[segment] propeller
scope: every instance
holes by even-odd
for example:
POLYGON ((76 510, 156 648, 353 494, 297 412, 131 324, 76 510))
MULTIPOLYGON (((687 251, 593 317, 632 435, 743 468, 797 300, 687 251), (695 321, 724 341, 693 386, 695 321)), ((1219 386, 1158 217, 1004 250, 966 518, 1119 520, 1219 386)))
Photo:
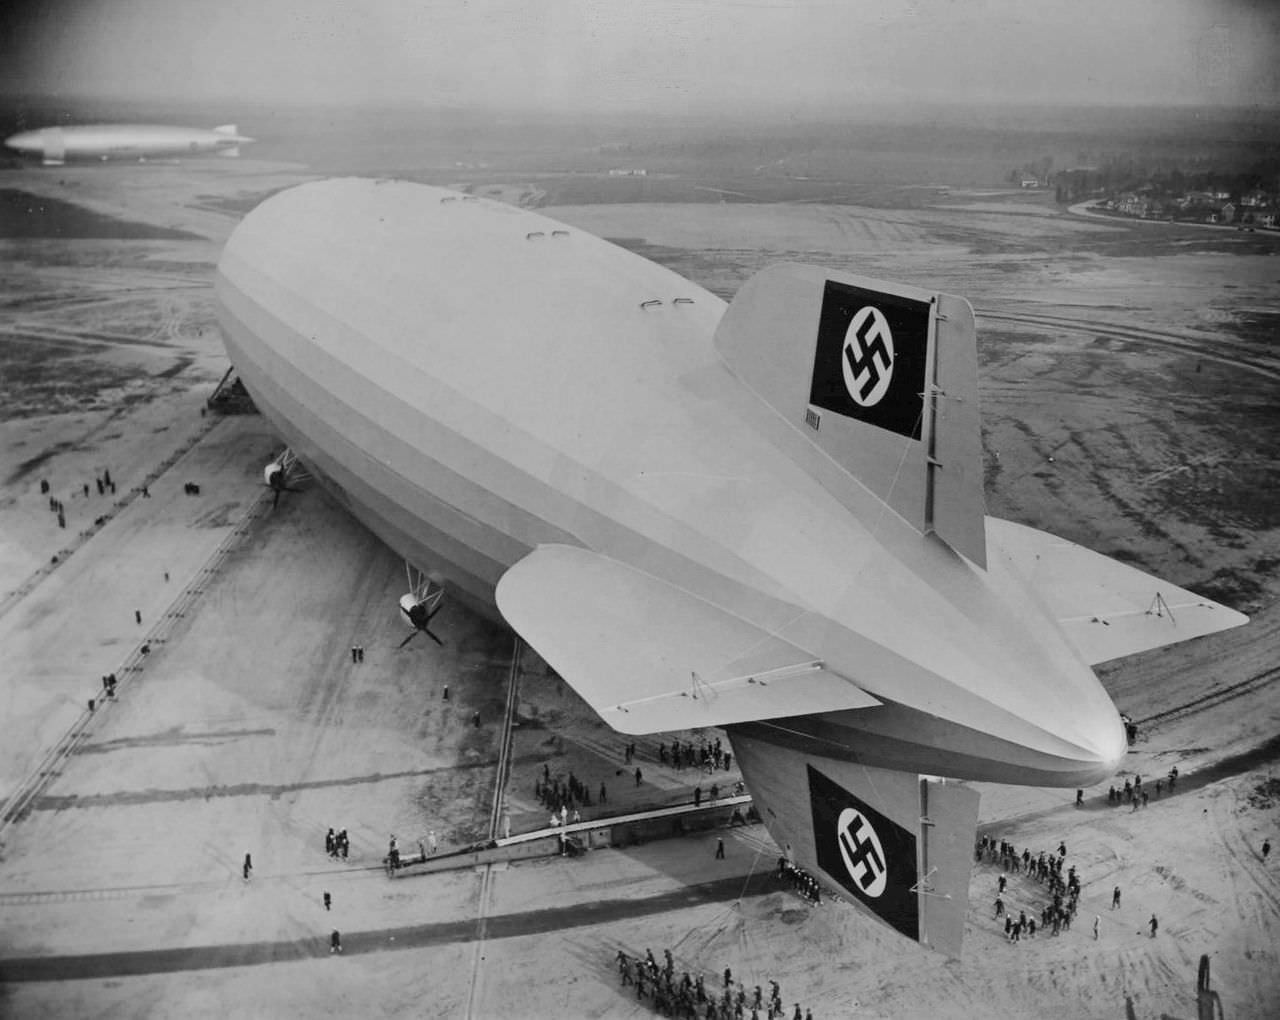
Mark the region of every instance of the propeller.
POLYGON ((437 604, 434 610, 428 611, 423 603, 415 603, 406 610, 406 614, 414 630, 401 641, 396 648, 402 648, 411 640, 420 633, 424 633, 442 647, 444 643, 436 634, 429 629, 429 624, 432 618, 440 611, 441 605, 437 604))
POLYGON ((297 492, 302 491, 288 484, 288 471, 286 465, 278 461, 267 464, 264 474, 265 483, 273 490, 273 510, 277 508, 282 492, 297 492))

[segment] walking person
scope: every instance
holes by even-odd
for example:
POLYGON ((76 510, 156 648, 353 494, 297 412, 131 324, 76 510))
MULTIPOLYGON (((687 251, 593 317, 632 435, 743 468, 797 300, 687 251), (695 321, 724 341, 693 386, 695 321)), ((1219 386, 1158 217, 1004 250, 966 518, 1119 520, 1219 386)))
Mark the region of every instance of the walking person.
POLYGON ((244 859, 242 871, 244 880, 248 882, 252 871, 251 855, 247 852, 244 859))
POLYGON ((331 908, 331 894, 327 891, 323 891, 323 901, 324 909, 328 912, 331 908))
POLYGON ((1121 903, 1121 890, 1118 885, 1114 887, 1113 892, 1111 907, 1112 910, 1119 908, 1121 903))
POLYGON ((340 954, 342 951, 340 932, 334 928, 331 933, 331 941, 330 950, 331 954, 336 952, 340 954))
POLYGON ((1153 913, 1149 922, 1150 932, 1150 937, 1155 939, 1158 929, 1158 921, 1156 915, 1153 913))
POLYGON ((1096 915, 1093 924, 1093 936, 1095 941, 1099 940, 1100 920, 1100 915, 1096 915))
POLYGON ((715 854, 715 859, 725 859, 725 852, 724 841, 722 837, 719 837, 717 841, 717 848, 715 854))

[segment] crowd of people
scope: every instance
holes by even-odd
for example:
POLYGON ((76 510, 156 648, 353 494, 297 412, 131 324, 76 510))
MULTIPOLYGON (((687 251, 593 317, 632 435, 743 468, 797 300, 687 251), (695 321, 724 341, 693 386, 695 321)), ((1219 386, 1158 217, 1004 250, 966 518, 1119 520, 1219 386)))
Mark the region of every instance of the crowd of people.
MULTIPOLYGON (((664 742, 659 744, 658 751, 660 764, 673 766, 677 772, 689 768, 699 768, 707 774, 720 770, 729 771, 732 763, 732 753, 724 750, 720 739, 716 738, 712 744, 704 741, 696 749, 690 741, 682 743, 678 738, 673 740, 669 750, 664 742)), ((634 755, 634 743, 628 747, 630 754, 634 755)))
MULTIPOLYGON (((1011 942, 1034 937, 1038 931, 1056 936, 1069 930, 1079 910, 1081 884, 1075 865, 1064 868, 1067 849, 1065 842, 1060 843, 1055 853, 1040 852, 1034 855, 1027 849, 1018 852, 1012 843, 983 835, 975 849, 975 858, 980 863, 998 864, 1003 870, 998 877, 993 919, 1004 919, 1004 936, 1011 942), (1012 907, 1004 902, 1010 874, 1022 874, 1046 887, 1048 899, 1037 913, 1034 908, 1019 910, 1015 919, 1012 907)), ((1117 884, 1112 891, 1111 910, 1120 909, 1122 896, 1121 887, 1117 884)), ((1092 925, 1092 936, 1096 941, 1100 936, 1101 915, 1095 915, 1092 925)), ((1149 924, 1151 938, 1155 938, 1158 930, 1158 918, 1152 914, 1149 924)))
MULTIPOLYGON (((583 809, 597 806, 602 808, 609 803, 608 785, 602 780, 593 798, 593 784, 581 780, 571 771, 565 776, 553 774, 550 765, 544 762, 540 776, 535 777, 533 793, 540 805, 551 812, 550 827, 557 828, 569 823, 583 820, 583 809)), ((658 762, 678 771, 698 767, 708 774, 732 768, 732 753, 724 750, 719 737, 711 742, 703 741, 698 745, 675 738, 669 746, 664 742, 658 744, 658 762)), ((623 765, 635 766, 638 750, 635 742, 629 742, 623 746, 623 765)), ((693 792, 694 806, 700 806, 708 793, 698 783, 693 792)), ((720 785, 713 783, 709 790, 710 803, 714 804, 721 794, 720 785)), ((636 787, 643 783, 643 771, 637 765, 633 775, 636 787)), ((732 789, 736 796, 745 792, 743 783, 739 780, 732 789)), ((738 812, 737 823, 746 824, 750 817, 745 818, 738 812)))
POLYGON ((789 883, 795 892, 816 905, 821 905, 820 885, 814 876, 802 868, 795 865, 785 856, 779 856, 775 875, 779 880, 789 883))
MULTIPOLYGON (((629 956, 623 949, 617 952, 615 960, 622 987, 634 987, 637 1000, 648 998, 656 1011, 666 1016, 707 1020, 776 1020, 788 1016, 777 980, 768 981, 770 988, 767 1000, 760 984, 749 990, 744 982, 734 982, 731 968, 725 967, 721 989, 708 988, 704 976, 700 974, 694 979, 687 970, 677 979, 674 959, 670 949, 664 950, 664 963, 659 965, 651 949, 643 956, 629 956)), ((812 1010, 802 1010, 798 1001, 789 1020, 813 1020, 812 1010)))
POLYGON ((1025 937, 1034 937, 1038 931, 1051 933, 1056 936, 1069 929, 1078 912, 1081 884, 1075 865, 1064 867, 1067 850, 1066 843, 1061 841, 1055 853, 1041 851, 1034 856, 1028 848, 1019 853, 1012 843, 983 835, 977 846, 975 855, 978 862, 999 863, 1003 873, 998 877, 993 919, 1003 918, 1005 937, 1014 943, 1025 937), (1038 913, 1033 908, 1029 917, 1026 909, 1020 909, 1016 918, 1004 899, 1007 888, 1009 873, 1025 875, 1045 887, 1048 898, 1038 913))
MULTIPOLYGON (((1133 780, 1126 780, 1122 788, 1118 788, 1113 784, 1108 791, 1108 804, 1114 806, 1130 803, 1132 811, 1147 807, 1150 799, 1150 793, 1143 788, 1141 775, 1135 775, 1133 780)), ((1172 794, 1175 790, 1179 772, 1176 765, 1170 769, 1167 778, 1168 793, 1172 794)), ((1155 799, 1159 799, 1164 791, 1166 780, 1158 778, 1155 784, 1155 799)))
MULTIPOLYGON (((570 813, 576 814, 575 821, 581 820, 579 808, 592 806, 591 792, 587 784, 581 782, 571 770, 563 782, 559 776, 552 776, 549 764, 544 762, 541 778, 535 780, 534 795, 544 807, 550 809, 553 814, 567 821, 570 813)), ((599 804, 607 804, 607 787, 602 781, 599 788, 599 804)), ((565 823, 561 821, 553 821, 552 827, 565 823)))

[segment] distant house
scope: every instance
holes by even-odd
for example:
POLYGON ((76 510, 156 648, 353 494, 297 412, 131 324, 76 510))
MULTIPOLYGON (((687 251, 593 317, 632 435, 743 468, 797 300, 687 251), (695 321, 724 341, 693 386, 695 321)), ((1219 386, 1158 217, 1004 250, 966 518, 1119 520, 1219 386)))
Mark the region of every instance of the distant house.
POLYGON ((1153 208, 1153 204, 1148 198, 1131 193, 1125 193, 1118 198, 1115 207, 1118 211, 1126 215, 1147 218, 1151 216, 1153 208))
POLYGON ((1040 187, 1040 182, 1037 178, 1028 176, 1023 176, 1020 182, 1020 187, 1024 189, 1035 189, 1040 187))
POLYGON ((1235 220, 1237 209, 1236 205, 1230 202, 1226 202, 1221 208, 1221 222, 1225 224, 1233 223, 1235 220))

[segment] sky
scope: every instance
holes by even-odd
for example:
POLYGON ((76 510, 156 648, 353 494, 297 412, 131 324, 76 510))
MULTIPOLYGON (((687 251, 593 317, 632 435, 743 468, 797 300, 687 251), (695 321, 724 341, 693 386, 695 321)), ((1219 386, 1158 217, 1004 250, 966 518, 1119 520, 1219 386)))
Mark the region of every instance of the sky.
POLYGON ((0 6, 0 95, 88 95, 137 99, 248 100, 337 104, 399 103, 557 112, 748 113, 752 110, 821 115, 871 104, 990 102, 1139 105, 1280 105, 1280 3, 1267 0, 507 0, 9 0, 0 6))

